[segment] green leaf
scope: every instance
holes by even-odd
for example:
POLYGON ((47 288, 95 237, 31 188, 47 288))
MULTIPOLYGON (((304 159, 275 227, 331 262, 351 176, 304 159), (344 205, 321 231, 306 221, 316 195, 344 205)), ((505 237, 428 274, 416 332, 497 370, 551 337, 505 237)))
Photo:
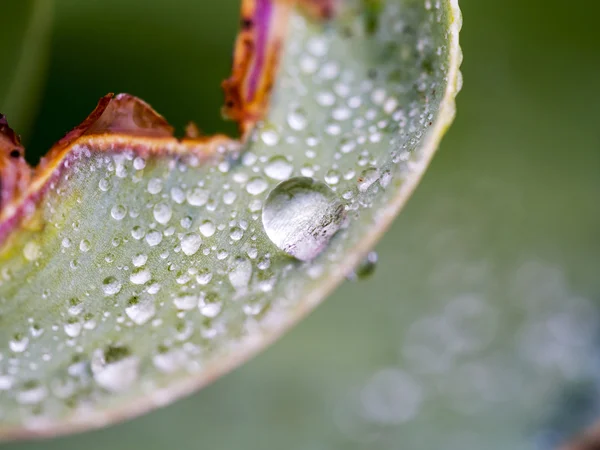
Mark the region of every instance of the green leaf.
POLYGON ((33 118, 47 63, 48 47, 52 21, 52 0, 24 0, 3 2, 0 18, 0 41, 3 42, 2 65, 3 69, 0 73, 0 112, 9 116, 14 127, 18 130, 24 130, 28 129, 33 118))
POLYGON ((240 122, 245 139, 240 143, 224 137, 173 139, 169 125, 143 102, 127 95, 104 98, 90 118, 58 144, 36 170, 30 182, 4 188, 1 221, 0 335, 3 346, 0 367, 0 406, 3 436, 43 436, 100 426, 153 409, 201 387, 253 355, 302 318, 360 263, 399 211, 418 182, 454 114, 454 98, 460 87, 458 34, 461 21, 456 1, 391 0, 384 2, 347 1, 336 11, 325 2, 314 2, 303 12, 288 10, 288 2, 244 1, 244 25, 235 59, 234 76, 225 84, 227 97, 226 113, 240 122), (283 56, 269 103, 277 51, 284 41, 283 56), (316 12, 332 19, 311 19, 316 12), (245 45, 253 35, 255 46, 245 45))

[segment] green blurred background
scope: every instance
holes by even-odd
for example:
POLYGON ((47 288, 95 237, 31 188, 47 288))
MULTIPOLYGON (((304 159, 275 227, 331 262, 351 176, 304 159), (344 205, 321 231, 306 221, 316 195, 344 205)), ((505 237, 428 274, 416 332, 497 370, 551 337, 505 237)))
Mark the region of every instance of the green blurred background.
MULTIPOLYGON (((523 392, 536 392, 531 401, 512 395, 511 386, 501 384, 514 361, 497 359, 494 350, 515 339, 522 316, 517 305, 536 303, 542 312, 590 307, 594 320, 600 300, 600 133, 598 122, 600 63, 599 2, 569 2, 554 0, 460 0, 465 20, 462 35, 465 87, 459 98, 457 119, 414 197, 379 246, 379 262, 375 275, 365 282, 347 283, 293 331, 254 360, 195 395, 166 408, 113 428, 47 442, 8 444, 1 449, 262 449, 320 450, 325 449, 548 449, 600 415, 598 385, 592 381, 571 385, 553 376, 554 366, 525 378, 523 392), (484 337, 487 328, 497 327, 494 343, 476 356, 497 368, 487 379, 491 385, 481 387, 462 372, 469 360, 447 375, 426 382, 432 385, 455 382, 455 389, 440 388, 440 392, 457 392, 451 399, 426 390, 421 400, 431 419, 414 425, 400 420, 393 399, 408 400, 385 382, 410 360, 411 324, 462 301, 474 301, 490 306, 490 323, 478 320, 472 336, 484 337), (373 390, 388 415, 377 421, 360 409, 361 392, 373 390)), ((222 98, 218 85, 228 74, 240 0, 56 0, 47 75, 36 115, 34 89, 28 89, 9 104, 0 88, 0 109, 13 114, 15 125, 24 136, 32 162, 92 110, 98 98, 108 92, 130 92, 148 101, 181 131, 188 120, 194 120, 207 132, 234 130, 231 124, 222 123, 219 112, 222 98)), ((550 358, 560 368, 570 361, 561 340, 546 342, 550 358)), ((21 26, 18 13, 3 26, 18 43, 21 26)), ((16 7, 25 18, 26 1, 1 0, 16 7)), ((41 75, 44 58, 38 55, 39 67, 32 72, 41 75)), ((39 43, 28 50, 44 53, 39 43)), ((584 355, 596 365, 596 353, 584 355)))

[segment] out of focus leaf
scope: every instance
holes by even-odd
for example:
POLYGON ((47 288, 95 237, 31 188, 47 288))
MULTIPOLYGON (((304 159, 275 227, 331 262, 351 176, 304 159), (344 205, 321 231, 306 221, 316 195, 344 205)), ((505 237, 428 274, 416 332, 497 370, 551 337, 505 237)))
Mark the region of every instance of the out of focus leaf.
POLYGON ((29 179, 18 142, 6 128, 3 142, 3 207, 0 219, 0 343, 0 411, 5 436, 47 435, 100 426, 159 406, 202 386, 251 356, 307 313, 359 264, 411 194, 454 115, 454 97, 460 88, 458 35, 461 19, 456 1, 433 2, 410 0, 326 2, 309 0, 302 11, 290 10, 289 1, 261 0, 243 2, 243 18, 232 78, 226 82, 226 113, 240 123, 245 138, 240 143, 224 137, 200 138, 193 126, 187 139, 173 139, 170 126, 146 104, 128 95, 104 98, 89 119, 54 147, 29 179), (274 77, 280 48, 283 52, 278 77, 274 77))
POLYGON ((0 74, 0 112, 11 117, 11 122, 14 128, 22 132, 28 128, 36 110, 36 105, 45 72, 47 62, 48 46, 52 21, 52 0, 23 0, 3 2, 1 7, 0 22, 0 40, 3 44, 2 59, 0 74))

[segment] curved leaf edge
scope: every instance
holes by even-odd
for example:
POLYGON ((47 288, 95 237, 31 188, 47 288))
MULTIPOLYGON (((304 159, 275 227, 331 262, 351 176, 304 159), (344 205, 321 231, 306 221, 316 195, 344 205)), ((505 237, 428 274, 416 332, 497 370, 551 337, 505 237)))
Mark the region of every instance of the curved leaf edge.
MULTIPOLYGON (((21 170, 34 181, 30 186, 40 188, 58 166, 63 163, 70 150, 78 143, 112 145, 114 151, 124 147, 140 152, 156 153, 159 149, 170 148, 169 154, 187 154, 210 157, 220 153, 215 150, 228 147, 238 149, 243 145, 254 127, 268 111, 269 95, 279 62, 279 54, 262 67, 260 89, 248 97, 247 84, 252 72, 247 60, 255 56, 257 52, 248 52, 248 42, 256 39, 254 27, 247 28, 248 17, 259 18, 259 4, 268 3, 276 8, 278 16, 286 19, 296 0, 242 0, 242 28, 236 44, 232 77, 223 82, 226 100, 224 113, 238 123, 242 136, 239 141, 223 135, 196 138, 194 125, 184 139, 173 138, 171 126, 145 102, 128 94, 108 95, 101 99, 97 107, 85 121, 62 139, 33 172, 25 162, 19 138, 7 125, 4 116, 0 116, 0 177, 8 173, 7 164, 25 164, 27 171, 21 170), (141 132, 136 126, 132 129, 120 129, 117 121, 108 120, 108 129, 94 127, 113 101, 118 112, 123 104, 147 117, 153 125, 149 127, 150 133, 141 132), (19 157, 12 161, 5 142, 19 151, 19 157)), ((459 42, 459 36, 462 25, 462 14, 457 0, 446 0, 448 4, 448 70, 446 87, 438 113, 422 142, 422 167, 409 177, 395 195, 372 233, 365 237, 344 260, 334 275, 304 298, 292 313, 278 322, 269 324, 260 339, 253 337, 241 342, 236 350, 208 366, 200 376, 190 376, 176 385, 158 390, 152 395, 124 407, 83 417, 74 416, 66 420, 47 422, 33 428, 0 427, 0 440, 40 439, 93 430, 134 418, 154 409, 166 406, 205 387, 223 375, 235 369, 269 346, 316 308, 366 256, 377 243, 414 191, 456 115, 456 97, 462 88, 462 76, 460 69, 463 57, 459 42)), ((320 19, 330 19, 334 14, 338 0, 297 0, 304 12, 320 19)), ((280 50, 285 31, 278 23, 275 35, 271 35, 266 45, 280 50)), ((0 244, 9 233, 3 234, 6 221, 5 204, 0 203, 0 244)), ((21 193, 11 203, 13 211, 26 205, 28 196, 21 193)), ((4 200, 4 184, 0 199, 4 200)))

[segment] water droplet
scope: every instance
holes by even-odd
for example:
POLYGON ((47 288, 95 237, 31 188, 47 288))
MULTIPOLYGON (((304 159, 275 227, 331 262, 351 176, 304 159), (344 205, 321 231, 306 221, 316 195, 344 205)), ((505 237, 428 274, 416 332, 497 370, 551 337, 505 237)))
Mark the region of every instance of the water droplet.
POLYGON ((143 254, 138 254, 132 258, 132 262, 135 267, 141 267, 145 265, 147 261, 148 258, 147 255, 143 254))
POLYGON ((90 366, 94 379, 99 386, 111 392, 122 392, 130 388, 138 378, 139 370, 139 358, 132 356, 130 349, 122 346, 109 346, 105 350, 99 349, 95 350, 93 354, 90 366))
POLYGON ((148 183, 148 192, 153 195, 155 195, 161 192, 163 188, 163 181, 159 179, 156 178, 151 180, 148 183))
POLYGON ((267 199, 262 215, 263 225, 268 236, 277 247, 300 260, 307 261, 316 257, 324 250, 333 236, 341 227, 346 215, 344 206, 334 192, 325 184, 310 178, 298 177, 281 183, 271 191, 267 199))
POLYGON ((364 170, 361 174, 358 179, 358 188, 360 192, 365 192, 378 180, 379 176, 379 171, 375 168, 371 168, 364 170))
POLYGON ((200 236, 195 233, 189 233, 184 235, 181 241, 181 246, 182 250, 185 255, 190 256, 194 255, 199 249, 202 241, 200 236))
POLYGON ((198 306, 201 314, 206 317, 213 318, 217 316, 221 311, 223 305, 219 295, 213 292, 211 292, 202 296, 198 306))
POLYGON ((69 301, 68 312, 70 315, 75 316, 79 315, 83 310, 83 304, 80 299, 76 298, 71 298, 69 301))
POLYGON ((298 131, 303 131, 306 127, 308 122, 306 113, 302 109, 298 108, 294 108, 288 115, 287 120, 288 124, 293 130, 298 131))
POLYGON ((270 146, 275 146, 279 141, 280 138, 278 132, 272 127, 267 126, 262 130, 261 134, 261 138, 266 145, 272 147, 270 146))
POLYGON ((125 311, 127 315, 135 324, 140 325, 144 324, 154 317, 156 311, 153 298, 147 295, 146 295, 141 297, 136 296, 131 298, 128 302, 128 305, 125 311))
POLYGON ((208 237, 209 237, 213 236, 216 230, 214 223, 208 220, 206 220, 199 226, 199 230, 203 236, 208 237))
POLYGON ((353 280, 363 280, 369 278, 375 272, 377 264, 378 258, 378 254, 375 252, 370 252, 367 256, 359 265, 353 273, 348 276, 348 279, 353 280))
POLYGON ((80 335, 82 328, 82 324, 76 319, 71 318, 64 326, 64 330, 68 337, 74 338, 80 335))
POLYGON ((125 216, 127 212, 127 210, 125 206, 121 205, 115 205, 111 210, 111 215, 113 219, 118 221, 122 220, 125 216))
POLYGON ((165 203, 160 203, 154 206, 153 213, 154 217, 157 222, 164 225, 168 223, 172 216, 172 211, 170 206, 165 203))
POLYGON ((174 299, 174 304, 178 309, 183 310, 192 310, 198 306, 199 299, 196 295, 180 295, 174 299))
POLYGON ((38 404, 43 401, 47 394, 47 389, 41 384, 35 380, 31 380, 24 383, 20 389, 17 394, 17 400, 20 404, 27 405, 34 405, 38 404))
POLYGON ((25 258, 29 261, 34 261, 41 257, 41 250, 40 246, 36 242, 30 241, 24 247, 23 253, 25 258))
POLYGON ((104 279, 102 287, 105 296, 111 296, 115 295, 121 291, 122 285, 115 277, 111 276, 104 279))
POLYGON ((213 276, 211 271, 207 268, 202 268, 204 269, 200 269, 196 277, 196 281, 201 285, 206 285, 211 281, 213 276))
POLYGON ((145 168, 146 166, 146 162, 144 158, 138 156, 138 157, 135 158, 133 162, 133 165, 136 170, 141 170, 145 168))
POLYGON ((15 353, 21 353, 25 351, 28 347, 29 342, 29 338, 19 333, 14 336, 9 342, 9 349, 15 353))
POLYGON ((85 253, 89 251, 91 247, 91 243, 88 240, 84 239, 80 241, 79 248, 81 252, 85 253))
POLYGON ((163 237, 161 233, 159 231, 153 230, 155 231, 152 231, 147 234, 145 239, 149 246, 157 246, 161 242, 163 237))
POLYGON ((324 179, 326 183, 330 185, 334 185, 338 184, 340 180, 340 176, 338 171, 331 169, 325 175, 324 179))
POLYGON ((293 166, 285 157, 281 156, 275 156, 269 160, 264 170, 266 176, 270 178, 275 180, 282 181, 287 180, 291 175, 293 171, 293 166))
POLYGON ((209 198, 209 193, 207 190, 197 187, 187 192, 187 200, 190 205, 195 206, 203 206, 208 202, 209 198))
POLYGON ((247 288, 249 283, 252 276, 252 263, 248 259, 241 257, 237 257, 233 262, 230 268, 228 275, 229 280, 233 287, 237 290, 243 290, 247 288))
POLYGON ((142 285, 148 282, 151 278, 151 274, 149 270, 141 268, 138 268, 131 273, 130 278, 131 283, 138 285, 142 285))
POLYGON ((243 230, 238 227, 235 227, 230 230, 230 238, 234 241, 238 241, 242 239, 244 232, 243 234, 243 230))
POLYGON ((268 183, 263 179, 259 177, 255 177, 249 181, 246 187, 247 192, 252 195, 258 195, 264 192, 268 187, 268 183))

